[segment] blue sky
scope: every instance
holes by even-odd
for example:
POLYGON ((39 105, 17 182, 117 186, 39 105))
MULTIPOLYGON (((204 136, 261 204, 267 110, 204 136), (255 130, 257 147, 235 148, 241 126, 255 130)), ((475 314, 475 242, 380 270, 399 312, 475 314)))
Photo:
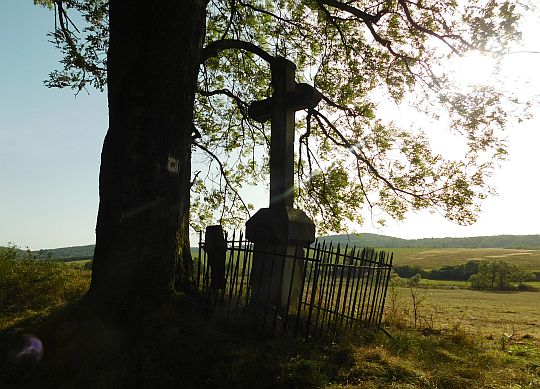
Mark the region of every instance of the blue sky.
MULTIPOLYGON (((42 84, 49 72, 55 69, 60 56, 46 35, 54 26, 54 12, 34 6, 32 0, 1 0, 0 5, 0 117, 0 245, 10 242, 22 247, 28 246, 32 249, 59 247, 94 243, 98 198, 98 180, 100 153, 107 126, 107 102, 105 94, 94 90, 89 95, 82 91, 76 98, 71 90, 48 89, 42 84)), ((422 212, 411 216, 403 223, 391 222, 387 228, 378 230, 369 221, 357 230, 386 234, 406 238, 508 234, 540 234, 540 208, 538 199, 540 188, 536 172, 540 166, 540 120, 536 118, 509 130, 510 159, 494 176, 492 182, 498 189, 499 196, 486 201, 478 223, 470 227, 461 227, 444 220, 441 215, 422 212)), ((540 66, 540 54, 515 56, 513 72, 530 78, 527 88, 540 92, 540 79, 536 73, 540 66)), ((536 16, 529 20, 524 48, 540 51, 540 45, 537 41, 539 20, 536 16)), ((538 104, 532 113, 539 111, 538 104)))
POLYGON ((48 89, 42 84, 49 72, 56 68, 60 56, 46 35, 54 26, 54 12, 34 6, 32 1, 3 0, 0 4, 0 52, 2 56, 0 63, 0 164, 0 244, 11 242, 23 247, 27 245, 35 248, 93 243, 98 199, 98 181, 100 150, 107 126, 107 102, 105 94, 93 91, 88 95, 82 91, 76 98, 71 90, 48 89))

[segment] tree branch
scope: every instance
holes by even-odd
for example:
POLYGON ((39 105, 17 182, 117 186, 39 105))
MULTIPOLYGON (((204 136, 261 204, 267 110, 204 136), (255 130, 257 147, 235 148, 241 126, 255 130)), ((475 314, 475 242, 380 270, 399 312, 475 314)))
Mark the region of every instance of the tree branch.
POLYGON ((417 193, 406 190, 395 186, 390 180, 383 176, 365 155, 358 151, 358 147, 350 143, 346 138, 330 121, 327 117, 316 110, 313 110, 315 117, 318 122, 321 129, 325 134, 334 144, 347 148, 357 159, 362 161, 367 167, 371 174, 386 184, 388 188, 397 193, 397 192, 411 196, 415 198, 423 198, 423 196, 417 193), (331 136, 325 129, 325 126, 321 119, 325 122, 327 126, 331 128, 334 133, 336 134, 340 141, 331 136))
POLYGON ((319 0, 318 3, 327 5, 332 7, 349 13, 359 18, 368 24, 376 24, 380 19, 384 15, 385 11, 382 11, 375 15, 369 14, 359 9, 354 7, 347 3, 345 3, 335 0, 319 0))
POLYGON ((451 38, 455 39, 458 38, 462 38, 455 35, 441 35, 419 24, 413 19, 409 8, 404 0, 398 0, 398 2, 401 6, 409 23, 416 29, 426 34, 434 37, 438 39, 445 44, 456 54, 461 55, 461 52, 450 43, 448 42, 446 38, 451 38))
POLYGON ((254 5, 247 3, 241 0, 238 0, 238 3, 242 6, 246 8, 248 8, 256 12, 264 14, 282 22, 285 23, 289 24, 295 27, 300 30, 305 30, 305 26, 292 20, 288 19, 264 9, 259 8, 254 6, 254 5))
POLYGON ((251 217, 251 215, 248 207, 245 203, 242 198, 237 191, 232 185, 227 177, 225 169, 220 159, 211 151, 208 148, 197 142, 194 142, 194 145, 202 150, 212 157, 218 164, 221 174, 224 179, 227 186, 232 190, 235 195, 240 201, 248 216, 251 217))
POLYGON ((248 104, 240 98, 227 88, 222 88, 224 89, 220 89, 209 91, 198 89, 196 92, 204 96, 209 97, 217 95, 224 95, 234 100, 242 114, 242 115, 247 116, 248 104))
POLYGON ((72 37, 72 33, 66 25, 65 20, 72 24, 77 31, 78 30, 69 17, 67 13, 63 7, 61 0, 56 0, 55 4, 58 10, 58 18, 60 25, 60 29, 63 35, 73 57, 76 58, 78 66, 82 69, 87 69, 95 75, 100 73, 106 71, 106 69, 101 68, 95 65, 88 63, 82 54, 78 50, 74 41, 72 37))
POLYGON ((207 60, 212 57, 216 57, 221 51, 231 49, 238 49, 247 51, 252 53, 258 56, 270 64, 274 64, 275 58, 263 49, 260 47, 252 43, 240 40, 234 39, 221 39, 210 43, 202 50, 201 59, 201 64, 207 60))

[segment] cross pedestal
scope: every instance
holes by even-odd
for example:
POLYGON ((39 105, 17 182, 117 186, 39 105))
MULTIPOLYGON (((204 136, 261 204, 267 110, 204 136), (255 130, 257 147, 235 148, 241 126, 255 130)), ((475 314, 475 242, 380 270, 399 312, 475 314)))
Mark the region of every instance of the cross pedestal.
POLYGON ((294 192, 294 155, 295 111, 315 107, 321 99, 321 94, 312 86, 295 82, 296 65, 283 57, 277 57, 271 66, 273 93, 272 98, 254 102, 249 107, 249 116, 260 123, 271 119, 270 172, 270 207, 260 209, 246 224, 246 238, 254 243, 255 249, 251 278, 252 286, 252 304, 261 307, 277 307, 282 310, 286 307, 294 307, 298 301, 304 269, 303 247, 315 240, 315 224, 303 211, 293 208, 294 192))

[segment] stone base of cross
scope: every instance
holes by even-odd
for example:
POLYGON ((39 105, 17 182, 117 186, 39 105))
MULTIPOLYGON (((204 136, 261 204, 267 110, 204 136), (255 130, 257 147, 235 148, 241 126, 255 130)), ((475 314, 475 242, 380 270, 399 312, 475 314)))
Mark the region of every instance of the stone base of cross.
POLYGON ((277 307, 282 310, 286 307, 294 307, 301 292, 303 273, 303 248, 315 240, 315 224, 303 211, 293 208, 294 194, 294 155, 295 111, 315 107, 321 99, 321 94, 311 85, 295 82, 296 65, 283 57, 277 57, 271 65, 273 93, 271 98, 254 102, 249 106, 249 116, 260 123, 271 119, 270 171, 270 195, 269 208, 261 208, 246 224, 246 238, 254 243, 255 249, 251 278, 252 282, 252 304, 261 307, 277 307))
POLYGON ((315 240, 315 226, 313 222, 303 211, 289 207, 275 206, 261 209, 246 222, 246 237, 249 241, 254 242, 254 255, 252 265, 251 278, 252 288, 251 303, 256 306, 272 309, 277 308, 284 314, 286 309, 292 310, 297 307, 298 299, 301 294, 302 282, 304 275, 304 247, 315 240))

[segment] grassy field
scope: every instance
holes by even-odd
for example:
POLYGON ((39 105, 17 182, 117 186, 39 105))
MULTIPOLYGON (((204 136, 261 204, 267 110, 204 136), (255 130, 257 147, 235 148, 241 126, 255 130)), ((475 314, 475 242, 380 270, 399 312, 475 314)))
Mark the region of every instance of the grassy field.
MULTIPOLYGON (((427 286, 430 289, 447 289, 451 290, 460 289, 469 289, 471 284, 467 281, 443 280, 437 280, 423 279, 422 284, 427 286)), ((540 290, 540 281, 528 281, 523 283, 537 289, 540 290)), ((408 279, 401 279, 400 283, 402 286, 407 284, 408 279)), ((539 296, 540 299, 540 293, 539 296)))
MULTIPOLYGON (((461 328, 468 332, 477 333, 487 336, 499 337, 505 334, 530 335, 540 339, 540 292, 496 292, 478 291, 467 289, 437 289, 420 287, 415 290, 419 302, 418 317, 421 326, 446 330, 454 328, 461 328)), ((411 324, 414 320, 413 305, 410 288, 398 287, 389 291, 387 298, 387 315, 392 313, 392 307, 400 307, 397 316, 401 316, 411 324)))
POLYGON ((439 268, 444 265, 457 265, 465 263, 470 260, 493 260, 500 259, 518 265, 526 266, 534 271, 540 271, 540 250, 520 249, 507 249, 485 248, 478 249, 464 248, 446 248, 436 249, 414 248, 400 248, 388 249, 381 249, 381 250, 394 253, 394 265, 407 265, 418 266, 427 270, 432 269, 439 268))

